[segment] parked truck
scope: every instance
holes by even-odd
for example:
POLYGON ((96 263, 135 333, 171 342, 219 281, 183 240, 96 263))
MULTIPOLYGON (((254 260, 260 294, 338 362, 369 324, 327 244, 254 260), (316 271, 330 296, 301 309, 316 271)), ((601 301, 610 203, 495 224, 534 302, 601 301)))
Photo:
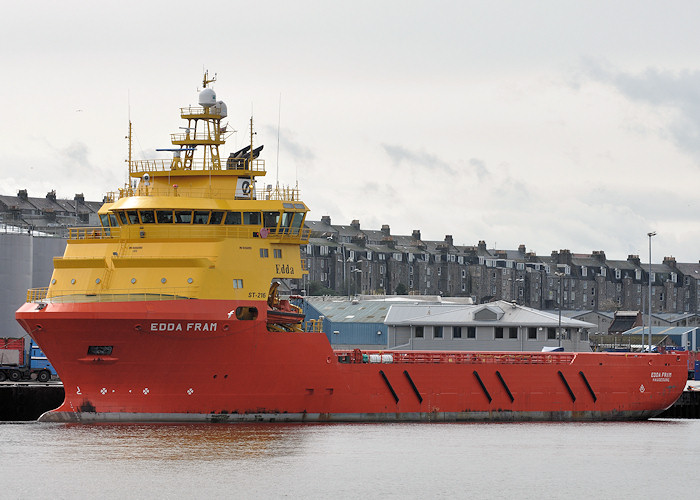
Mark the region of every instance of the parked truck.
POLYGON ((26 353, 25 346, 25 338, 0 338, 0 382, 7 380, 16 382, 23 380, 35 380, 39 382, 48 382, 56 373, 45 356, 34 342, 30 340, 30 350, 26 353))

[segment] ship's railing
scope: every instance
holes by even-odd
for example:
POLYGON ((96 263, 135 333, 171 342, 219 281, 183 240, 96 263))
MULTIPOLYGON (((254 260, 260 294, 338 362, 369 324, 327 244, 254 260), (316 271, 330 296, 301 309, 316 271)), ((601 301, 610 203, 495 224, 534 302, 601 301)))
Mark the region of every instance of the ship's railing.
POLYGON ((427 364, 431 363, 440 364, 545 364, 571 364, 576 357, 576 353, 555 353, 525 352, 521 353, 485 352, 403 351, 384 350, 380 351, 354 350, 335 350, 334 352, 337 357, 345 362, 369 362, 373 354, 380 356, 377 359, 385 363, 427 364))
POLYGON ((145 187, 119 189, 119 192, 110 192, 111 200, 135 196, 162 197, 183 197, 213 199, 240 200, 266 200, 300 202, 300 190, 297 188, 285 187, 287 188, 273 188, 269 186, 265 188, 259 188, 253 189, 251 195, 242 195, 238 191, 231 189, 197 188, 183 188, 175 184, 163 188, 145 187))
POLYGON ((121 228, 86 227, 74 227, 68 229, 68 239, 72 240, 95 239, 106 239, 119 238, 121 233, 121 228))
MULTIPOLYGON (((178 175, 178 172, 201 171, 204 175, 207 171, 212 170, 210 160, 206 160, 200 158, 192 159, 191 164, 191 168, 183 169, 185 158, 176 158, 174 159, 131 160, 129 171, 131 174, 160 171, 167 171, 174 175, 178 175), (179 164, 180 168, 176 168, 179 164)), ((233 159, 223 158, 220 160, 224 168, 215 170, 236 170, 242 175, 248 172, 260 173, 265 172, 265 161, 261 159, 255 159, 251 162, 249 158, 242 157, 233 159)))
POLYGON ((199 293, 199 287, 195 286, 187 287, 170 287, 157 290, 144 290, 136 291, 128 289, 111 289, 107 291, 99 291, 78 293, 74 290, 66 289, 54 289, 42 288, 29 289, 27 293, 27 302, 68 303, 103 302, 130 302, 176 300, 185 300, 197 297, 199 293))
POLYGON ((40 288, 36 288, 28 289, 27 294, 26 302, 30 303, 34 302, 38 302, 46 299, 47 294, 48 290, 48 287, 44 287, 40 288))
POLYGON ((305 331, 308 332, 314 332, 319 333, 323 331, 323 320, 321 319, 313 319, 306 322, 306 326, 305 331))
POLYGON ((222 113, 222 109, 220 105, 215 104, 206 108, 202 106, 189 106, 180 108, 181 118, 188 118, 192 116, 199 116, 212 118, 217 119, 223 118, 222 113))
POLYGON ((191 133, 171 133, 171 140, 173 144, 186 141, 193 141, 197 143, 211 143, 222 144, 226 142, 223 138, 223 134, 209 133, 199 132, 195 134, 191 133))
MULTIPOLYGON (((262 229, 258 226, 243 226, 176 224, 153 224, 127 225, 116 228, 105 229, 101 227, 90 227, 70 228, 68 237, 70 241, 83 240, 124 239, 213 239, 236 238, 240 239, 261 237, 262 229)), ((281 230, 269 229, 266 237, 269 241, 282 243, 304 243, 309 241, 311 230, 307 228, 284 228, 281 230)))

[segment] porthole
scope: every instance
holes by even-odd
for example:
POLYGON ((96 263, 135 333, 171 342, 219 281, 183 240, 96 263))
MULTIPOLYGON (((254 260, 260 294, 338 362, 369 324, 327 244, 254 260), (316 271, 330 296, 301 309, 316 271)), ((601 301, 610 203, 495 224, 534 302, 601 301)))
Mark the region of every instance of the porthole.
POLYGON ((71 279, 71 284, 75 284, 76 282, 76 280, 75 279, 71 279))
POLYGON ((161 280, 161 283, 165 284, 167 280, 166 279, 164 276, 161 280))
POLYGON ((95 281, 96 284, 100 284, 101 280, 100 278, 97 278, 95 281))
POLYGON ((188 278, 187 282, 189 283, 187 284, 191 284, 193 283, 193 279, 192 278, 188 278))
POLYGON ((136 283, 136 279, 134 278, 132 278, 131 281, 132 284, 135 284, 136 283))
POLYGON ((56 279, 52 279, 51 282, 51 284, 56 284, 56 279))

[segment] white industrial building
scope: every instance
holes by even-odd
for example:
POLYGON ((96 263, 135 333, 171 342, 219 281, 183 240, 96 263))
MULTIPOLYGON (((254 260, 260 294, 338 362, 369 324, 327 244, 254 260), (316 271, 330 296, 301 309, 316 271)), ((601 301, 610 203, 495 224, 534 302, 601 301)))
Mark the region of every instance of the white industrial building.
POLYGON ((388 348, 393 349, 474 351, 541 351, 545 348, 563 347, 565 351, 590 352, 591 348, 589 340, 589 330, 597 328, 595 324, 549 313, 505 301, 497 301, 478 305, 432 304, 392 304, 383 323, 388 327, 388 348))

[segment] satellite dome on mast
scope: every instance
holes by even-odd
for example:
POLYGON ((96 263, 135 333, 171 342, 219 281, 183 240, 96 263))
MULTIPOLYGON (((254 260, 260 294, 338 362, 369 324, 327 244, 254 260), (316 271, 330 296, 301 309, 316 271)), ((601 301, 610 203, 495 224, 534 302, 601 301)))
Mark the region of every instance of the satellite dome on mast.
POLYGON ((217 104, 216 95, 215 91, 210 88, 204 88, 199 94, 199 105, 203 106, 204 108, 208 108, 217 104))

